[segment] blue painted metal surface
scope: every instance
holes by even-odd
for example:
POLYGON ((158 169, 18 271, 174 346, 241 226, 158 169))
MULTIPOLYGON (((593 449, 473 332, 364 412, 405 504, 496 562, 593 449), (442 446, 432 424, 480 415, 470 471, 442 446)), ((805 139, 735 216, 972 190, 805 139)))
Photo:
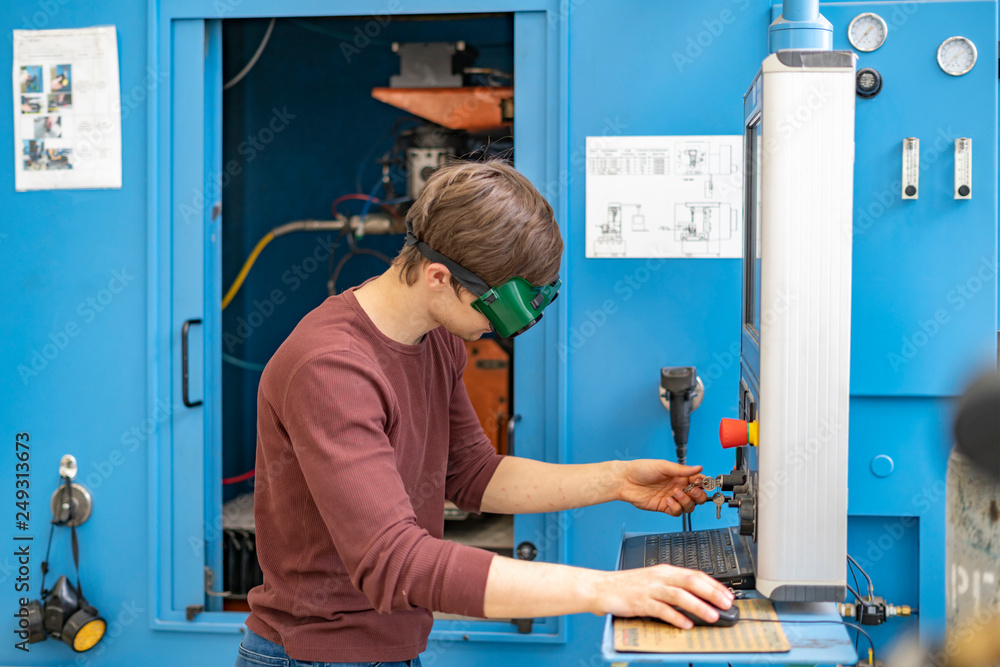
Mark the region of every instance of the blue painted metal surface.
MULTIPOLYGON (((234 658, 240 619, 211 610, 189 624, 181 611, 201 585, 200 559, 183 540, 211 538, 217 513, 204 498, 219 498, 218 418, 205 414, 187 435, 176 372, 180 323, 216 307, 222 280, 212 236, 211 202, 196 207, 202 247, 178 275, 167 251, 187 229, 147 223, 180 215, 171 191, 170 144, 206 109, 219 82, 175 75, 200 59, 171 60, 171 41, 205 39, 210 60, 217 19, 273 15, 277 8, 264 0, 81 4, 17 0, 0 5, 3 29, 73 27, 112 23, 118 26, 123 104, 124 183, 120 191, 0 192, 0 249, 9 317, 0 321, 3 434, 32 433, 32 522, 28 532, 40 546, 60 454, 74 453, 95 499, 95 514, 81 530, 83 580, 112 627, 91 664, 127 665, 141 655, 163 656, 161 664, 226 664, 234 658), (102 298, 115 271, 128 285, 97 310, 87 300, 102 298), (168 122, 173 97, 201 103, 168 122), (164 13, 191 21, 163 24, 164 13)), ((518 441, 535 443, 537 455, 568 462, 674 454, 667 416, 653 394, 660 366, 694 364, 706 380, 706 400, 692 416, 689 456, 715 474, 729 469, 732 458, 715 445, 718 419, 736 416, 740 281, 738 260, 584 260, 585 137, 594 135, 739 134, 742 118, 741 97, 766 52, 771 5, 763 0, 711 0, 695 3, 517 0, 469 3, 405 2, 405 12, 521 11, 514 30, 531 44, 518 62, 518 92, 545 98, 545 110, 519 109, 518 143, 541 143, 537 156, 520 164, 554 203, 567 240, 564 297, 522 348, 516 389, 519 408, 545 396, 519 426, 518 441), (545 52, 545 68, 525 71, 532 53, 545 52)), ((849 550, 875 578, 876 592, 899 604, 920 604, 920 630, 930 632, 944 620, 944 480, 951 398, 974 368, 995 363, 998 295, 996 289, 996 2, 876 2, 820 5, 834 27, 834 49, 848 48, 845 26, 859 11, 879 11, 891 26, 886 45, 858 61, 881 71, 886 85, 878 98, 858 103, 849 550), (947 77, 932 57, 939 42, 962 33, 979 46, 979 65, 965 77, 947 77), (975 196, 966 203, 950 199, 952 155, 945 144, 959 136, 973 137, 975 196), (921 199, 899 201, 900 141, 904 136, 922 137, 921 199), (876 478, 870 464, 878 454, 894 459, 892 475, 876 478), (969 285, 984 266, 994 274, 969 285), (943 309, 948 321, 930 324, 943 309)), ((496 623, 439 630, 427 653, 439 665, 600 664, 601 618, 581 615, 565 619, 546 644, 521 642, 496 623), (495 632, 493 645, 460 638, 483 626, 495 632)), ((610 504, 543 518, 527 534, 562 560, 587 567, 612 568, 622 532, 678 529, 680 521, 610 504)), ((75 656, 55 641, 14 652, 10 635, 0 643, 0 662, 33 665, 71 664, 75 656)), ((192 134, 188 153, 199 172, 174 171, 174 187, 204 188, 218 126, 207 135, 192 134)), ((13 609, 14 561, 0 555, 0 608, 13 609)), ((330 13, 330 2, 287 0, 280 11, 317 16, 330 13)), ((217 360, 207 359, 208 374, 192 374, 192 393, 218 391, 217 360)), ((348 8, 358 15, 385 13, 391 2, 364 0, 348 8)), ((879 648, 915 620, 874 628, 879 648)), ((714 509, 701 508, 694 517, 695 528, 715 526, 714 509)), ((220 333, 211 322, 192 330, 192 343, 220 333)), ((67 572, 71 565, 65 548, 52 560, 55 573, 67 572)), ((1 536, 15 520, 9 502, 0 511, 1 536)), ((12 489, 12 465, 0 465, 0 489, 12 489)), ((12 161, 0 161, 0 179, 13 183, 12 161)), ((12 115, 0 113, 0 135, 11 136, 12 115)), ((0 71, 10 71, 10 49, 0 50, 0 71)))

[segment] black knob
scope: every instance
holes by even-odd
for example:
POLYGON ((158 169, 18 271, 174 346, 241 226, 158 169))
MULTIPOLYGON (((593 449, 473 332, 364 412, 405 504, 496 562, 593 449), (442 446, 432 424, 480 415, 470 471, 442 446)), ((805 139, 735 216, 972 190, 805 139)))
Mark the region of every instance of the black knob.
POLYGON ((749 498, 742 498, 739 507, 740 529, 740 534, 750 536, 754 535, 755 521, 754 501, 749 498))
POLYGON ((963 197, 965 197, 969 195, 971 191, 968 185, 961 185, 958 190, 958 194, 963 197))
POLYGON ((858 71, 856 77, 856 92, 859 97, 866 98, 871 98, 876 96, 882 90, 882 77, 877 71, 871 68, 865 68, 858 71))
POLYGON ((519 559, 524 560, 531 561, 535 559, 537 555, 537 549, 533 543, 525 541, 518 545, 516 552, 519 559))
POLYGON ((747 475, 745 471, 737 470, 730 474, 723 474, 721 482, 721 491, 733 491, 738 486, 742 486, 747 484, 747 475))
POLYGON ((906 186, 905 191, 906 195, 911 197, 916 195, 917 191, 916 187, 913 185, 910 185, 906 186))

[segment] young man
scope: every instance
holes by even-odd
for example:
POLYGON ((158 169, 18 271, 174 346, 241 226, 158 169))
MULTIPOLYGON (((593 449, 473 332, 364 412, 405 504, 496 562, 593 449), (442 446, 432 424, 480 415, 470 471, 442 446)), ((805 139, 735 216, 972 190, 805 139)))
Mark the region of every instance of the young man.
POLYGON ((475 340, 496 326, 500 332, 523 330, 554 297, 563 243, 550 206, 522 175, 499 161, 448 165, 431 178, 407 215, 407 244, 388 271, 356 288, 327 300, 301 321, 268 363, 259 387, 255 507, 257 550, 265 583, 249 592, 250 614, 237 665, 280 664, 282 659, 331 663, 358 662, 417 665, 431 629, 433 610, 480 617, 536 617, 577 613, 655 616, 684 628, 693 625, 670 605, 679 605, 713 622, 718 616, 705 601, 727 609, 733 596, 707 575, 666 565, 620 572, 603 572, 562 565, 514 560, 442 539, 444 499, 468 511, 502 513, 551 512, 616 500, 676 516, 707 500, 702 490, 681 491, 701 470, 655 459, 562 466, 496 454, 481 427, 461 381, 466 360, 463 340, 475 340))

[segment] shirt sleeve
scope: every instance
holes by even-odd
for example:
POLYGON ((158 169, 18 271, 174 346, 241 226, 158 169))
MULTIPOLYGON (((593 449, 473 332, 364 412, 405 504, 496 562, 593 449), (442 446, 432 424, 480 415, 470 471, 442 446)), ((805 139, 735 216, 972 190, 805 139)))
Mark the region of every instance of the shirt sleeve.
POLYGON ((450 405, 450 442, 445 494, 447 498, 464 511, 480 512, 483 495, 503 456, 497 454, 493 445, 485 434, 469 398, 463 379, 467 358, 464 344, 456 338, 455 350, 457 375, 450 405))
POLYGON ((435 538, 418 525, 412 505, 396 468, 394 451, 386 434, 390 418, 387 386, 382 378, 360 358, 346 351, 315 357, 305 363, 291 375, 282 407, 283 421, 307 485, 354 586, 364 593, 378 612, 419 608, 482 617, 486 580, 493 553, 435 538))

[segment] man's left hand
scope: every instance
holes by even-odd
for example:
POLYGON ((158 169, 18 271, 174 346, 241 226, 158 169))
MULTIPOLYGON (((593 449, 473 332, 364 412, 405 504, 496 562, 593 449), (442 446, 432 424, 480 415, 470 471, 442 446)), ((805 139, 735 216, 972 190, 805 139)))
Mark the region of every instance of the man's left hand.
POLYGON ((649 459, 629 461, 622 472, 620 496, 621 500, 628 502, 640 509, 661 512, 674 516, 692 512, 696 506, 704 503, 708 498, 704 491, 697 487, 686 493, 683 489, 701 478, 702 466, 686 466, 665 460, 649 459))

